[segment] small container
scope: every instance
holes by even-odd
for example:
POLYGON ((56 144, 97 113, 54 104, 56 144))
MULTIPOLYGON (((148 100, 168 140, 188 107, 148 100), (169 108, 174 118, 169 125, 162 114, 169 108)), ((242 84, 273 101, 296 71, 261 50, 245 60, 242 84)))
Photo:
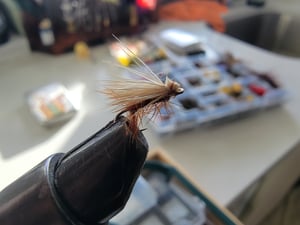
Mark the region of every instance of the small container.
POLYGON ((77 109, 72 101, 66 88, 62 84, 58 83, 54 83, 44 86, 30 92, 27 96, 27 101, 30 109, 33 115, 39 123, 43 125, 48 126, 61 122, 68 120, 76 113, 77 109))

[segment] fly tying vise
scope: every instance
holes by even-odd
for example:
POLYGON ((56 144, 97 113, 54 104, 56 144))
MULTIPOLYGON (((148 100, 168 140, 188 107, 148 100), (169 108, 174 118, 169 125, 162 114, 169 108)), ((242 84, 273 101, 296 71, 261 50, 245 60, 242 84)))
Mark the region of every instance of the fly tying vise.
POLYGON ((168 108, 170 98, 182 94, 184 90, 178 82, 174 81, 167 77, 164 82, 152 71, 148 65, 147 65, 117 37, 113 35, 113 36, 118 42, 121 48, 142 71, 131 68, 124 67, 120 65, 117 66, 123 68, 142 79, 126 78, 123 77, 118 80, 109 80, 104 83, 104 89, 99 91, 107 96, 110 101, 110 103, 114 108, 114 110, 117 114, 117 118, 124 113, 127 113, 128 125, 129 130, 134 134, 137 134, 141 120, 146 115, 151 113, 155 116, 159 114, 162 107, 168 108))

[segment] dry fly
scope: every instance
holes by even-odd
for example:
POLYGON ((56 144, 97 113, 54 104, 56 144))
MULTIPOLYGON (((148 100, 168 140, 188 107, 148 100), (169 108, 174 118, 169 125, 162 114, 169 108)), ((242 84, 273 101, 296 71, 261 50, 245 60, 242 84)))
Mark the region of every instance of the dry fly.
POLYGON ((142 118, 146 115, 152 113, 154 117, 159 114, 162 107, 169 108, 169 101, 171 97, 174 97, 184 92, 184 90, 179 83, 174 81, 167 77, 164 82, 151 70, 149 66, 144 63, 138 56, 123 43, 120 39, 113 35, 113 36, 118 42, 121 48, 133 61, 142 71, 117 65, 119 67, 125 68, 127 70, 131 73, 136 75, 142 79, 127 78, 123 77, 119 80, 109 80, 104 83, 104 89, 100 91, 108 97, 112 106, 117 114, 116 118, 125 113, 128 120, 128 126, 133 135, 137 135, 142 118))

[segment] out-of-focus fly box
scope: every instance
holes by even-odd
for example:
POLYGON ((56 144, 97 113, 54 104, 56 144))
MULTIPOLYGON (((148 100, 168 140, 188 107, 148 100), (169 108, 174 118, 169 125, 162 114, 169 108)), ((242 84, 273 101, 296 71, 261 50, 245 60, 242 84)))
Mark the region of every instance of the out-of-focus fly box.
POLYGON ((200 184, 196 183, 186 170, 165 151, 161 149, 157 149, 149 152, 148 159, 146 164, 144 173, 146 174, 152 171, 159 171, 165 174, 168 174, 167 177, 169 183, 174 182, 185 192, 190 194, 196 198, 204 203, 205 207, 205 220, 204 224, 223 225, 243 225, 229 210, 220 204, 209 194, 209 190, 205 190, 200 184))
POLYGON ((109 222, 115 225, 147 225, 151 224, 162 225, 241 225, 243 224, 237 219, 225 208, 221 206, 214 200, 210 196, 206 191, 195 183, 179 164, 163 151, 159 150, 155 151, 149 151, 149 157, 145 164, 140 177, 138 178, 128 202, 124 209, 109 222))

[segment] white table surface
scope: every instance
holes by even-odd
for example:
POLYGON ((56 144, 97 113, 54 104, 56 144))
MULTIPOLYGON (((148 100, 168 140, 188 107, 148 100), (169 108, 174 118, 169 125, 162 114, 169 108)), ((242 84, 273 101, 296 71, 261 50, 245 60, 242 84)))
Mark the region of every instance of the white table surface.
MULTIPOLYGON (((55 56, 28 51, 26 39, 20 38, 15 38, 8 44, 0 47, 0 101, 1 105, 0 114, 0 190, 52 153, 65 152, 98 130, 115 116, 108 110, 105 100, 97 91, 102 79, 109 74, 118 73, 99 61, 110 57, 107 47, 102 45, 93 48, 92 52, 96 59, 96 63, 78 59, 71 53, 55 56), (81 99, 81 108, 79 112, 71 121, 64 125, 50 129, 44 128, 37 124, 30 114, 25 101, 25 93, 29 90, 54 81, 61 82, 81 99)), ((216 200, 225 205, 231 202, 237 195, 287 153, 298 142, 300 135, 300 87, 300 60, 276 55, 259 49, 220 34, 203 29, 200 23, 180 23, 154 26, 153 31, 168 26, 176 26, 203 36, 214 46, 221 51, 229 50, 246 62, 260 70, 274 72, 291 94, 289 101, 282 106, 230 123, 219 125, 204 129, 187 132, 164 138, 160 138, 149 129, 144 132, 150 145, 150 149, 161 148, 165 150, 187 170, 197 183, 207 190, 216 200)))

